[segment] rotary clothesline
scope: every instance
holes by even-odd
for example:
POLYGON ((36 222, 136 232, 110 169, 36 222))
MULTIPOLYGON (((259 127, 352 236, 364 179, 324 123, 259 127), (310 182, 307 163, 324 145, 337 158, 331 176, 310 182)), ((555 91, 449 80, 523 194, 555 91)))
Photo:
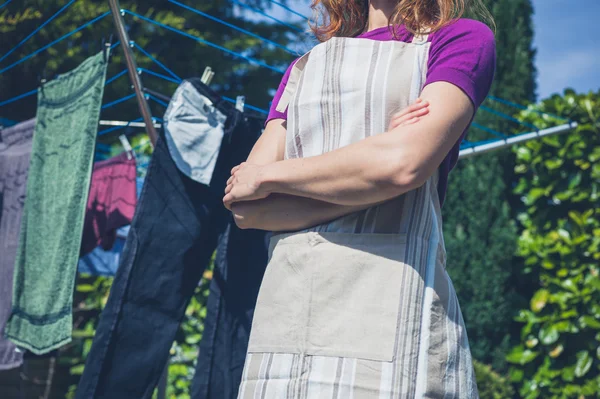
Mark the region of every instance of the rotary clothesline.
MULTIPOLYGON (((491 149, 504 144, 517 142, 514 137, 539 137, 547 133, 548 129, 541 131, 536 126, 519 120, 507 114, 489 107, 482 105, 479 110, 534 130, 530 133, 524 133, 510 136, 474 122, 471 127, 487 132, 499 139, 474 142, 464 141, 461 147, 461 155, 472 154, 491 149), (483 146, 479 151, 475 148, 479 146, 483 146)), ((121 13, 162 28, 182 36, 186 37, 257 66, 263 67, 282 75, 285 71, 260 60, 226 48, 218 44, 126 9, 120 9, 121 13)), ((292 55, 297 56, 297 52, 273 41, 175 0, 167 0, 172 4, 240 32, 248 36, 256 38, 272 46, 280 48, 292 55)), ((179 84, 182 80, 179 76, 145 49, 133 41, 128 44, 147 57, 153 63, 170 75, 170 77, 146 68, 137 68, 138 74, 146 74, 173 83, 179 84)), ((0 70, 0 75, 65 39, 106 17, 111 12, 106 12, 79 27, 8 66, 0 70)), ((0 58, 0 62, 22 45, 50 22, 62 13, 77 0, 70 0, 69 2, 9 51, 0 58)), ((567 123, 550 129, 551 133, 567 131, 576 126, 575 122, 550 114, 535 110, 540 114, 567 123)), ((276 22, 292 28, 298 28, 272 17, 261 11, 235 0, 229 0, 234 4, 275 20, 276 22)), ((497 97, 488 96, 489 101, 505 105, 521 110, 528 107, 497 97)), ((32 90, 1 102, 0 107, 35 94, 38 90, 32 90)), ((136 94, 130 94, 105 104, 102 108, 106 109, 134 98, 136 94)), ((167 103, 153 95, 146 93, 145 98, 165 107, 167 103)), ((122 126, 114 126, 98 133, 105 134, 131 125, 125 122, 122 126)), ((281 3, 270 0, 268 1, 279 6, 296 15, 304 17, 281 3)), ((247 104, 247 108, 265 114, 269 113, 264 109, 247 104)), ((106 85, 128 72, 124 70, 107 80, 106 85)), ((236 103, 234 99, 227 97, 223 97, 225 101, 236 103)), ((110 48, 117 47, 118 42, 110 48)))

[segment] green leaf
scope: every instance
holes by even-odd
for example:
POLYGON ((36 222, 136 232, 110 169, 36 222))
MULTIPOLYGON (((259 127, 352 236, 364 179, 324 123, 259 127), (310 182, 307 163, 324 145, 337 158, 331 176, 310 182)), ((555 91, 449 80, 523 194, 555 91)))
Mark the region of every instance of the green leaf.
POLYGON ((545 189, 539 188, 532 188, 527 196, 527 200, 528 204, 532 204, 538 199, 544 195, 545 195, 545 189))
POLYGON ((530 302, 530 306, 532 311, 539 313, 546 305, 550 297, 550 293, 549 291, 544 289, 539 289, 534 295, 530 302))
POLYGON ((186 338, 186 342, 193 345, 198 343, 201 339, 201 334, 195 334, 191 335, 188 335, 186 338))
POLYGON ((556 169, 562 166, 563 164, 563 160, 559 158, 560 159, 549 159, 544 162, 544 166, 545 165, 547 169, 552 170, 556 169))
POLYGON ((580 323, 582 328, 590 327, 594 329, 600 329, 600 322, 593 317, 588 315, 580 317, 580 323))
POLYGON ((545 345, 550 345, 556 342, 560 336, 559 332, 557 330, 554 326, 546 326, 541 329, 539 333, 539 337, 541 342, 545 345))
POLYGON ((70 368, 70 374, 73 375, 82 375, 83 373, 84 368, 84 364, 79 364, 81 365, 74 366, 70 368))
POLYGON ((575 377, 575 366, 570 366, 562 369, 562 374, 561 376, 564 381, 569 382, 573 381, 575 377))
POLYGON ((516 364, 524 365, 532 361, 540 354, 529 349, 526 349, 522 346, 517 346, 512 349, 510 353, 506 356, 506 360, 511 363, 516 364))
POLYGON ((569 278, 562 281, 561 286, 566 289, 574 293, 578 293, 579 291, 574 281, 572 281, 574 280, 569 278))
POLYGON ((576 377, 583 377, 588 372, 592 365, 593 361, 592 357, 590 356, 588 351, 583 350, 577 353, 576 358, 577 356, 577 361, 575 367, 574 373, 576 377))
POLYGON ((94 286, 89 284, 81 284, 77 285, 77 290, 79 292, 85 293, 86 292, 93 292, 94 290, 94 286))

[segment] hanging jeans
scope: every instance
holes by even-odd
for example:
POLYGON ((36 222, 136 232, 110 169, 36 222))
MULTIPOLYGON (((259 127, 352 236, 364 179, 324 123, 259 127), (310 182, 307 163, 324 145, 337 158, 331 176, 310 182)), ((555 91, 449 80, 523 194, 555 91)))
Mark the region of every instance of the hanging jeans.
POLYGON ((267 263, 269 236, 266 232, 257 230, 240 230, 234 223, 230 223, 219 241, 207 305, 207 312, 197 365, 192 388, 192 399, 236 399, 245 361, 253 315, 259 289, 267 263))
MULTIPOLYGON (((156 145, 145 182, 107 304, 102 314, 77 392, 76 398, 144 399, 150 398, 169 356, 169 352, 188 303, 221 236, 231 221, 231 214, 223 207, 222 199, 226 181, 232 167, 244 161, 260 132, 260 121, 245 117, 238 111, 228 107, 223 140, 209 186, 198 183, 179 170, 168 149, 163 131, 156 145)), ((253 258, 247 258, 248 263, 254 262, 253 258)), ((263 260, 266 264, 266 248, 263 260)))

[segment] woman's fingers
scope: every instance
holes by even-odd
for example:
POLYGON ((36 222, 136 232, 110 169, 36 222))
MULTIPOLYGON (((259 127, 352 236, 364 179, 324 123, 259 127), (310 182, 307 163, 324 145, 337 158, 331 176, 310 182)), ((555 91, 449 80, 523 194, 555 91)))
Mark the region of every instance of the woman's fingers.
POLYGON ((424 109, 417 111, 399 118, 395 119, 390 122, 390 126, 389 130, 392 130, 400 126, 403 126, 415 123, 422 117, 429 113, 429 109, 424 109))
POLYGON ((242 162, 242 163, 234 167, 231 171, 231 175, 232 175, 244 165, 246 164, 246 162, 242 162))
POLYGON ((393 118, 398 118, 407 115, 411 113, 427 107, 428 107, 429 103, 426 101, 422 101, 421 99, 417 99, 415 103, 412 104, 393 115, 393 118))
POLYGON ((393 115, 390 125, 389 130, 393 130, 396 127, 414 123, 421 117, 429 113, 429 103, 426 101, 419 101, 412 105, 393 115))

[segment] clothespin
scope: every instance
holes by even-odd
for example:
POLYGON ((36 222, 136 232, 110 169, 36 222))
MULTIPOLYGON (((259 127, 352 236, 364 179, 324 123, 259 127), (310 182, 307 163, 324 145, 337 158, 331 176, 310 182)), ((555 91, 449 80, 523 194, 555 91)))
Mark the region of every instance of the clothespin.
POLYGON ((123 134, 119 136, 119 140, 120 140, 122 145, 127 153, 127 156, 130 161, 132 158, 133 150, 129 141, 126 136, 126 135, 123 134))
POLYGON ((108 41, 106 41, 103 37, 102 42, 102 46, 101 46, 103 53, 104 60, 105 62, 109 62, 111 53, 110 51, 112 46, 113 35, 111 34, 108 41))
POLYGON ((205 84, 206 84, 208 75, 210 75, 210 74, 212 70, 210 66, 207 66, 205 69, 201 78, 201 82, 205 84))
POLYGON ((212 80, 215 74, 210 66, 206 67, 203 74, 200 81, 206 85, 210 85, 210 83, 212 80))
POLYGON ((236 101, 235 108, 239 111, 243 113, 244 112, 245 102, 245 96, 237 96, 236 101))
POLYGON ((44 68, 41 75, 38 75, 38 85, 40 89, 42 92, 43 93, 44 86, 47 81, 46 76, 46 72, 44 68))

